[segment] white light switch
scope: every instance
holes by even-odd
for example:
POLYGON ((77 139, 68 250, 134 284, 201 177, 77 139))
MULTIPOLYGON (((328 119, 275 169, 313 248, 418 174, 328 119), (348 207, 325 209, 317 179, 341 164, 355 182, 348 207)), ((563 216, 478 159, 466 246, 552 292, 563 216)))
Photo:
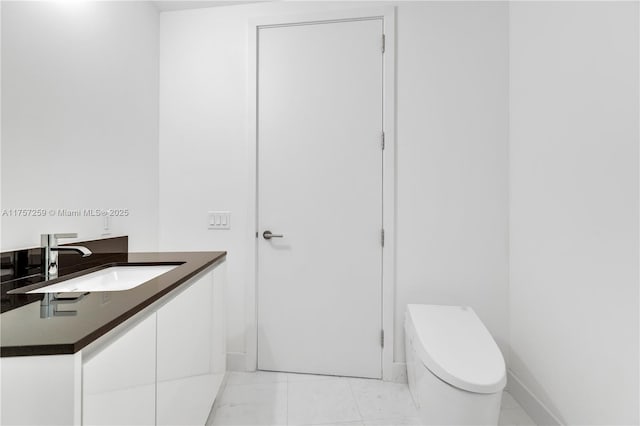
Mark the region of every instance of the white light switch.
POLYGON ((230 211, 208 211, 208 229, 230 229, 230 211))

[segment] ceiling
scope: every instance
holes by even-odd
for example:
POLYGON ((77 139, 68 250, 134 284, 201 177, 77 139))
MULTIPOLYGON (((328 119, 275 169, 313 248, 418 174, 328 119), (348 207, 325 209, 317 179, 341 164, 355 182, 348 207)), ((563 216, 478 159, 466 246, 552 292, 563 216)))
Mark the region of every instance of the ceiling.
MULTIPOLYGON (((167 1, 162 0, 158 1, 151 1, 161 12, 166 11, 170 11, 190 9, 203 8, 227 6, 251 3, 256 3, 257 1, 228 0, 218 1, 209 1, 205 0, 199 1, 179 0, 175 1, 167 1)), ((259 0, 264 1, 266 0, 259 0)))

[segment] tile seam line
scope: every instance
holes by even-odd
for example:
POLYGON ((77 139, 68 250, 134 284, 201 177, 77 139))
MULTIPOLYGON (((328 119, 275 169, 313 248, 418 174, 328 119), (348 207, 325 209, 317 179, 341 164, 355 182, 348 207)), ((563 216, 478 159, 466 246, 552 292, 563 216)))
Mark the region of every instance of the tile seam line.
POLYGON ((364 418, 361 412, 355 393, 351 384, 351 380, 347 379, 345 379, 350 390, 357 410, 360 417, 360 422, 364 424, 364 418))

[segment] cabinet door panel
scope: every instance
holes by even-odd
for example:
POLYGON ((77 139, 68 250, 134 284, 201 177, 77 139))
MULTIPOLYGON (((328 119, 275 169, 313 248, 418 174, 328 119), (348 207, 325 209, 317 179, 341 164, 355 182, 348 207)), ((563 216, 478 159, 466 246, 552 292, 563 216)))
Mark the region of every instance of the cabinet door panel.
POLYGON ((200 278, 172 300, 158 310, 158 349, 157 356, 158 364, 157 375, 158 379, 157 398, 157 424, 162 425, 176 425, 205 424, 218 388, 217 377, 214 373, 212 353, 214 334, 213 307, 214 300, 213 273, 210 272, 200 278))
POLYGON ((83 363, 82 380, 83 386, 82 395, 83 407, 82 411, 83 425, 152 425, 155 421, 156 332, 156 314, 154 313, 99 349, 83 363))
POLYGON ((212 372, 217 375, 221 383, 226 372, 226 358, 227 354, 226 347, 227 332, 226 327, 226 277, 227 265, 224 261, 213 270, 214 291, 213 298, 213 317, 212 352, 212 358, 211 362, 212 368, 212 372))
POLYGON ((149 385, 144 385, 107 392, 86 395, 83 400, 83 425, 103 425, 107 426, 116 425, 155 425, 155 384, 149 385))
POLYGON ((212 337, 212 323, 211 319, 212 301, 212 274, 210 273, 202 277, 158 310, 158 381, 165 381, 203 374, 207 374, 210 370, 210 344, 212 337))

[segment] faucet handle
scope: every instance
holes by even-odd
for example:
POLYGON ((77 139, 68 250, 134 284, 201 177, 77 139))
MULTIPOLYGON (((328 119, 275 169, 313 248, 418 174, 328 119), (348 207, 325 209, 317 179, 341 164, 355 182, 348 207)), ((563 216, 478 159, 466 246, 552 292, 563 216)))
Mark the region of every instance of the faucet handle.
POLYGON ((56 239, 67 238, 77 238, 79 234, 75 233, 60 233, 58 234, 54 234, 54 236, 56 239))

